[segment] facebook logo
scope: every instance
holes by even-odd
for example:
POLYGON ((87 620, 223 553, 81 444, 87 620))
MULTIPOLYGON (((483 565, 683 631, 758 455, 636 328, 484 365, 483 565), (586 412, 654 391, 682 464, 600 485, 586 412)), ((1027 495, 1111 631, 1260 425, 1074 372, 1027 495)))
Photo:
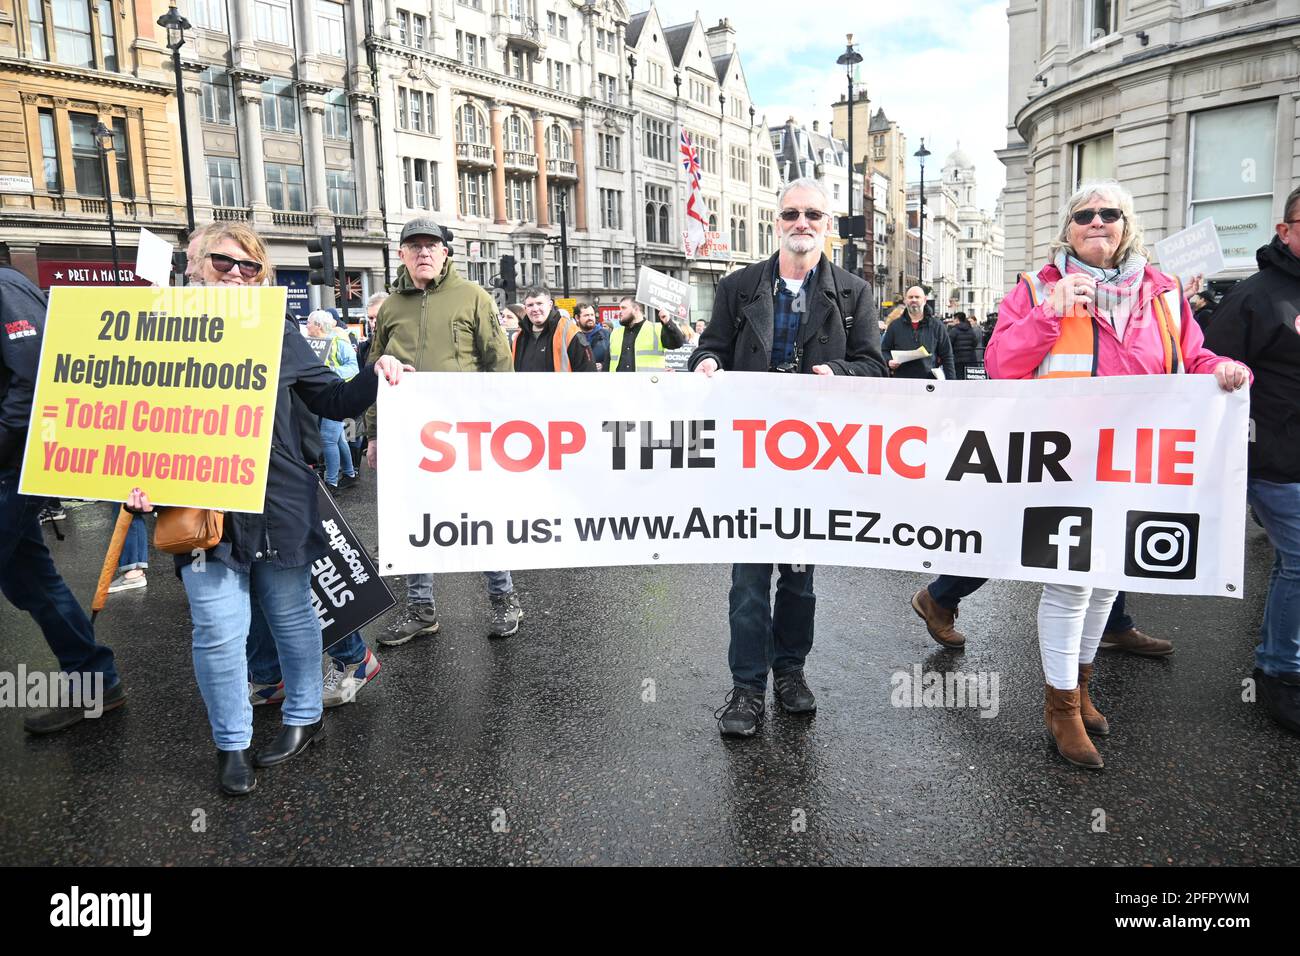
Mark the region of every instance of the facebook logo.
POLYGON ((1041 507, 1024 509, 1021 562, 1022 566, 1085 572, 1091 569, 1091 556, 1092 508, 1041 507))

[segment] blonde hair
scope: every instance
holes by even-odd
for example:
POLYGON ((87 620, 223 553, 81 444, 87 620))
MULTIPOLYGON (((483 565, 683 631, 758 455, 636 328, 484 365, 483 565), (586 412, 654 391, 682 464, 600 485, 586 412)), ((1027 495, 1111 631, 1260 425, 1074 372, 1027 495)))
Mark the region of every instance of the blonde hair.
POLYGON ((1061 249, 1074 254, 1069 242, 1069 232, 1072 214, 1087 202, 1095 197, 1114 199, 1123 215, 1123 231, 1112 261, 1105 265, 1109 268, 1118 268, 1133 253, 1149 259, 1149 254, 1144 244, 1143 230, 1136 218, 1133 198, 1130 192, 1116 180, 1101 180, 1082 183, 1068 199, 1062 208, 1060 232, 1048 249, 1053 260, 1061 249))
POLYGON ((239 244, 248 254, 250 258, 261 265, 261 272, 249 284, 254 285, 267 285, 274 282, 274 268, 269 261, 269 256, 265 243, 256 230, 244 223, 213 223, 204 226, 198 252, 199 260, 205 258, 213 247, 222 240, 229 239, 239 244))
POLYGON ((887 313, 885 320, 887 325, 893 322, 902 316, 905 311, 905 305, 897 305, 887 313))

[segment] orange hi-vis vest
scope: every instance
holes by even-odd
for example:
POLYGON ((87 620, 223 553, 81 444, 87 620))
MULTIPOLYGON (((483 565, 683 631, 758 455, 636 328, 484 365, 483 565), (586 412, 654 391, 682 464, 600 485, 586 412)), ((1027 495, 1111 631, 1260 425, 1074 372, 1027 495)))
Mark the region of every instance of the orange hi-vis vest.
MULTIPOLYGON (((554 372, 572 372, 571 364, 567 349, 573 339, 580 331, 576 321, 571 317, 566 318, 562 315, 554 330, 552 342, 554 372)), ((512 348, 512 362, 517 359, 517 353, 520 340, 524 338, 526 330, 522 327, 516 336, 512 348)))
MULTIPOLYGON (((1034 373, 1036 379, 1089 377, 1097 375, 1099 333, 1096 323, 1085 308, 1077 306, 1061 317, 1059 337, 1034 373)), ((1181 288, 1177 287, 1157 295, 1152 302, 1162 338, 1166 374, 1182 373, 1186 370, 1181 350, 1181 288)), ((1026 283, 1034 308, 1049 296, 1046 280, 1028 273, 1021 273, 1019 278, 1026 283)))

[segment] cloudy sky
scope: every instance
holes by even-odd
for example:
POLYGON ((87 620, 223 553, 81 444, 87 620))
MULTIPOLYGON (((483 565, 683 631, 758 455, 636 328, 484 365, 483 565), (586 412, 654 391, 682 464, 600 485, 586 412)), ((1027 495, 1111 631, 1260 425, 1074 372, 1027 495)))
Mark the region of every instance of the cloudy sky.
MULTIPOLYGON (((991 211, 1005 180, 1005 169, 993 153, 1006 144, 1008 35, 1005 0, 868 0, 856 4, 835 0, 752 0, 725 4, 716 0, 657 0, 656 7, 665 26, 688 21, 697 13, 706 29, 726 15, 736 31, 736 42, 755 106, 774 126, 792 115, 806 125, 819 118, 828 129, 832 103, 847 92, 845 73, 834 61, 844 50, 846 33, 851 32, 863 58, 858 79, 866 84, 872 112, 883 106, 888 117, 901 123, 910 155, 923 137, 932 155, 927 164, 927 179, 959 143, 976 164, 980 205, 991 211)), ((650 0, 630 0, 632 12, 648 10, 650 0)), ((920 178, 916 160, 909 163, 909 180, 920 178)))

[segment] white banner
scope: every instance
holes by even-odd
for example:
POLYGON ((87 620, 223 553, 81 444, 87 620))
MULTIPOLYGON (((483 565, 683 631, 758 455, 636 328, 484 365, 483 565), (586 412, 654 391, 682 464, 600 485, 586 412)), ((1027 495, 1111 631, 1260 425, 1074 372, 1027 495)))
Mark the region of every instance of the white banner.
POLYGON ((1039 381, 936 382, 730 372, 714 376, 665 373, 635 376, 414 374, 379 392, 379 552, 381 574, 678 563, 754 562, 830 564, 1113 587, 1134 591, 1242 596, 1248 401, 1245 390, 1225 395, 1208 374, 1039 381))

